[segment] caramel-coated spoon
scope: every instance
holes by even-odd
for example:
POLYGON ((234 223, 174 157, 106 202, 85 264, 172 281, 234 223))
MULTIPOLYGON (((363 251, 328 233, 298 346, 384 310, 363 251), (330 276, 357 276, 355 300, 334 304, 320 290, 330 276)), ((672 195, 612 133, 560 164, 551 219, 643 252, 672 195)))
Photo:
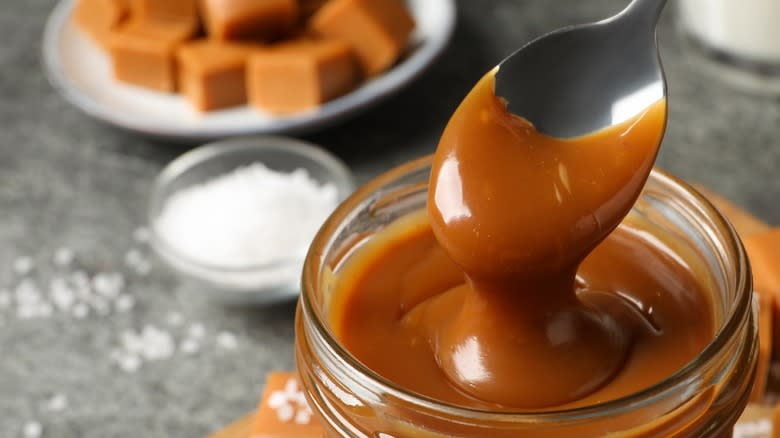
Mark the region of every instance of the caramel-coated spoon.
POLYGON ((496 77, 496 95, 507 101, 509 111, 530 121, 538 131, 559 138, 571 138, 594 132, 624 122, 666 96, 666 83, 656 41, 656 25, 667 0, 633 0, 628 7, 615 16, 599 22, 572 26, 553 31, 527 44, 501 62, 496 77))

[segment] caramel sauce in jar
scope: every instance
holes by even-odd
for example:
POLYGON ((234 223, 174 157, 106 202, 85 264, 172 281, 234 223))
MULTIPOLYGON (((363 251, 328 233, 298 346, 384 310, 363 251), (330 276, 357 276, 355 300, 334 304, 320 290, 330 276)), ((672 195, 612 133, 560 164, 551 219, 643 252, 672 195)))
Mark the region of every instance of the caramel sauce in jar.
POLYGON ((404 186, 413 163, 377 179, 343 204, 315 241, 304 271, 304 292, 297 323, 298 365, 311 402, 335 436, 606 436, 714 436, 727 433, 746 402, 755 363, 755 325, 741 244, 717 211, 676 182, 661 181, 660 201, 650 192, 636 204, 651 172, 665 124, 665 101, 660 101, 625 123, 577 139, 555 139, 535 131, 530 123, 507 112, 504 103, 493 94, 493 73, 484 77, 452 116, 430 165, 429 183, 404 186))

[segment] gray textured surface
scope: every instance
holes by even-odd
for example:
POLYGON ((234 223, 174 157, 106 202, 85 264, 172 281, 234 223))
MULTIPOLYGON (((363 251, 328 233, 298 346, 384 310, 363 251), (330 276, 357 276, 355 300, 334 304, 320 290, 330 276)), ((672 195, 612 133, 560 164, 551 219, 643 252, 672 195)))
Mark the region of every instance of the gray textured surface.
MULTIPOLYGON (((90 317, 85 322, 62 316, 40 321, 21 321, 0 310, 0 438, 20 436, 20 427, 28 418, 41 420, 49 437, 199 437, 252 408, 262 387, 263 376, 269 369, 292 368, 293 303, 263 310, 226 310, 197 300, 159 265, 148 279, 128 275, 128 289, 139 298, 139 306, 129 314, 107 318, 90 317), (189 322, 202 321, 210 333, 225 329, 239 334, 240 347, 235 353, 223 353, 208 345, 200 355, 152 364, 133 376, 119 372, 108 361, 108 352, 122 329, 160 323, 172 308, 181 311, 189 322), (53 393, 67 393, 70 407, 61 413, 48 413, 39 404, 53 393)), ((73 247, 86 271, 121 269, 123 253, 133 246, 130 232, 141 223, 150 181, 165 163, 185 149, 140 138, 97 123, 64 102, 46 83, 39 66, 39 42, 45 18, 54 0, 3 0, 0 9, 0 287, 12 286, 16 281, 9 264, 19 255, 32 255, 44 266, 59 246, 73 247)), ((391 166, 432 151, 449 113, 481 74, 525 40, 560 25, 603 16, 620 8, 622 0, 463 0, 455 40, 438 64, 415 84, 381 106, 345 124, 308 138, 330 148, 351 165, 361 183, 391 166)), ((671 112, 668 135, 659 164, 680 176, 700 181, 733 199, 767 221, 780 223, 780 179, 777 175, 780 158, 780 101, 752 96, 729 89, 686 63, 668 13, 662 37, 670 87, 671 112)), ((46 277, 43 267, 35 276, 46 277)))

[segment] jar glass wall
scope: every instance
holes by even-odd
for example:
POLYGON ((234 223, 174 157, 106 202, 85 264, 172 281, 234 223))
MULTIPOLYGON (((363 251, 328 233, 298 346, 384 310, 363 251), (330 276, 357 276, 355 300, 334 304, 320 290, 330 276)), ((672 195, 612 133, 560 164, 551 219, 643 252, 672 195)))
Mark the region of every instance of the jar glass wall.
POLYGON ((358 248, 375 233, 402 216, 425 208, 431 157, 426 157, 390 171, 360 189, 340 207, 324 225, 311 247, 303 273, 303 291, 296 320, 296 358, 301 380, 313 409, 320 416, 328 436, 366 437, 451 436, 463 437, 544 436, 681 436, 700 437, 727 436, 747 402, 755 372, 757 357, 757 323, 748 263, 740 241, 731 226, 707 200, 683 183, 660 171, 653 171, 639 200, 622 226, 638 223, 677 251, 680 256, 693 266, 699 278, 713 291, 712 304, 717 330, 712 342, 691 362, 678 372, 652 387, 620 399, 588 407, 539 413, 479 411, 447 404, 418 395, 387 380, 365 367, 339 344, 327 325, 333 281, 351 252, 358 248))

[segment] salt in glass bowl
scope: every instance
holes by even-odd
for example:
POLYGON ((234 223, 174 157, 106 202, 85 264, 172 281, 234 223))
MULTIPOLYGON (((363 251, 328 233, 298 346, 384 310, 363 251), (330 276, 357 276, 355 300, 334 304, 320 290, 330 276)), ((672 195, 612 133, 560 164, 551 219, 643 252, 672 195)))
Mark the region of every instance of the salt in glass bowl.
POLYGON ((276 260, 268 263, 238 267, 205 263, 197 257, 183 252, 170 243, 160 228, 158 219, 171 196, 186 188, 205 183, 242 167, 258 162, 275 171, 288 173, 298 169, 305 169, 313 180, 321 184, 331 183, 335 186, 339 204, 356 188, 350 172, 340 160, 322 148, 298 140, 282 137, 262 136, 238 138, 206 144, 180 156, 163 169, 154 183, 148 206, 147 217, 151 245, 156 254, 178 274, 188 287, 204 294, 209 298, 226 304, 241 305, 249 304, 256 305, 269 304, 297 297, 300 292, 300 279, 304 256, 276 260))

